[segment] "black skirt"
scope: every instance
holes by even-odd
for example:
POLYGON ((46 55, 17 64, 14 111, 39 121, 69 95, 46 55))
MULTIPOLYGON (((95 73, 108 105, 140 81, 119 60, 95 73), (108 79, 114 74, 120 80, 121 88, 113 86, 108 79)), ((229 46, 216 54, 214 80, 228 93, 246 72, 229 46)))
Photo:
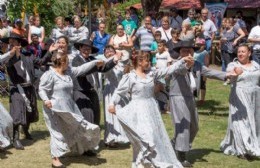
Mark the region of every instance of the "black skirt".
POLYGON ((24 91, 26 96, 30 102, 30 105, 32 109, 32 112, 28 112, 25 101, 21 94, 19 92, 17 87, 11 86, 10 89, 10 114, 13 119, 14 125, 26 125, 33 122, 37 122, 39 119, 39 115, 37 107, 37 101, 35 89, 33 86, 23 87, 24 91))

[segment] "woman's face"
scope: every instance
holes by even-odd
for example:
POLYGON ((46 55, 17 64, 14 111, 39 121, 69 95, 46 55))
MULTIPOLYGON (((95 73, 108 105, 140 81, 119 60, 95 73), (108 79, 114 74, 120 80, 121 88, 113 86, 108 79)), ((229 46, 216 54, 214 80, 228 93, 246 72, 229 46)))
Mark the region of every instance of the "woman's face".
POLYGON ((77 19, 75 19, 74 21, 74 25, 77 29, 78 28, 81 26, 81 22, 77 19))
POLYGON ((250 54, 251 56, 251 50, 250 52, 246 46, 241 46, 240 48, 239 46, 237 53, 237 57, 239 61, 241 64, 245 64, 249 62, 250 54))
POLYGON ((166 30, 169 29, 169 21, 165 20, 163 20, 162 23, 162 28, 166 30))
POLYGON ((57 20, 56 24, 58 28, 62 29, 64 25, 62 21, 63 20, 57 20))
POLYGON ((34 25, 37 26, 41 25, 40 24, 40 18, 36 18, 34 21, 34 25))
POLYGON ((181 33, 173 33, 171 34, 173 39, 175 40, 179 39, 179 34, 181 33))
POLYGON ((227 21, 225 25, 226 28, 231 28, 232 27, 232 23, 229 21, 227 21))
POLYGON ((112 48, 107 48, 106 50, 105 48, 104 54, 106 58, 108 58, 115 55, 116 53, 116 51, 112 48))
POLYGON ((123 36, 124 34, 124 29, 122 25, 118 25, 120 26, 117 26, 117 31, 116 29, 117 32, 118 37, 119 36, 123 36))
POLYGON ((65 53, 67 53, 68 47, 68 45, 65 39, 64 38, 59 38, 61 39, 58 39, 57 43, 58 45, 58 49, 64 52, 65 53))
POLYGON ((144 59, 141 61, 139 61, 138 65, 144 69, 145 70, 147 70, 150 66, 150 61, 147 57, 146 59, 144 59))

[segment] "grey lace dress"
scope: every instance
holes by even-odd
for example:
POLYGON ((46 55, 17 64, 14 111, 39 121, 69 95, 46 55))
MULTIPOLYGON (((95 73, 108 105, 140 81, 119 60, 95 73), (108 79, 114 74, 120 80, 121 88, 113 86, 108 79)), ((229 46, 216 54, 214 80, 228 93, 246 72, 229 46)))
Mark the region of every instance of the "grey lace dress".
POLYGON ((252 61, 252 66, 245 68, 237 61, 228 64, 227 72, 235 68, 233 67, 240 67, 243 69, 243 73, 236 78, 231 80, 231 91, 229 101, 229 111, 228 126, 226 135, 224 139, 221 143, 221 149, 225 154, 230 155, 243 155, 247 154, 253 156, 260 156, 260 143, 259 139, 260 133, 260 126, 259 128, 260 120, 260 109, 258 104, 260 103, 260 67, 256 62, 252 61))
MULTIPOLYGON (((103 107, 104 105, 105 123, 105 132, 104 141, 106 144, 113 143, 118 143, 122 144, 130 142, 129 141, 125 133, 118 120, 116 115, 111 114, 108 110, 110 102, 111 102, 111 98, 118 85, 119 82, 123 74, 123 73, 119 66, 117 65, 112 69, 104 74, 105 81, 104 86, 103 94, 104 100, 103 107)), ((128 101, 127 96, 123 99, 117 104, 116 108, 119 109, 123 107, 128 101)))
POLYGON ((51 67, 49 71, 45 72, 42 76, 40 80, 39 91, 40 96, 43 101, 50 100, 52 104, 52 108, 50 109, 43 105, 43 112, 45 121, 51 136, 51 140, 50 144, 51 152, 52 157, 60 157, 68 153, 77 154, 81 154, 85 151, 93 149, 98 146, 100 139, 100 130, 99 126, 92 124, 85 120, 77 106, 72 97, 73 93, 73 82, 77 76, 87 72, 95 65, 96 61, 89 62, 78 67, 73 67, 66 71, 65 75, 60 75, 51 67))
POLYGON ((135 70, 131 71, 129 74, 125 74, 121 80, 116 90, 113 95, 111 104, 117 105, 126 94, 130 93, 131 100, 126 106, 120 109, 117 109, 116 114, 119 121, 126 133, 132 145, 133 151, 133 157, 132 168, 143 167, 148 168, 152 167, 157 168, 176 168, 183 167, 177 159, 174 151, 171 145, 170 140, 168 136, 162 120, 158 105, 154 97, 154 84, 158 79, 171 74, 176 71, 180 71, 186 68, 184 61, 181 60, 166 68, 159 69, 147 71, 146 78, 141 78, 136 74, 135 70))
POLYGON ((1 102, 0 104, 0 149, 2 149, 9 146, 11 142, 11 137, 13 137, 13 120, 9 113, 7 111, 2 104, 1 102))

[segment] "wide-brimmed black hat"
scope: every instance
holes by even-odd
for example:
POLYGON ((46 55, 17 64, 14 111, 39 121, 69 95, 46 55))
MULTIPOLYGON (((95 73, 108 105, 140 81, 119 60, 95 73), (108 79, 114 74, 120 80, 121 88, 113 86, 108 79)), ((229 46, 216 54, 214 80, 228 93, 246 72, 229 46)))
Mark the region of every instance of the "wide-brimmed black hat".
POLYGON ((192 41, 181 41, 176 48, 172 49, 176 51, 176 52, 180 52, 180 49, 183 48, 193 48, 194 50, 195 51, 199 49, 200 47, 194 45, 196 44, 192 41))
POLYGON ((92 41, 88 40, 89 39, 86 39, 82 40, 78 42, 74 43, 74 47, 78 50, 79 50, 80 46, 84 45, 88 46, 92 48, 92 54, 94 54, 98 52, 100 50, 98 48, 94 47, 92 41))
POLYGON ((22 47, 24 47, 28 45, 28 41, 25 39, 20 35, 15 33, 11 33, 9 37, 1 38, 0 41, 2 41, 4 43, 9 44, 9 39, 14 39, 18 40, 21 44, 22 47))

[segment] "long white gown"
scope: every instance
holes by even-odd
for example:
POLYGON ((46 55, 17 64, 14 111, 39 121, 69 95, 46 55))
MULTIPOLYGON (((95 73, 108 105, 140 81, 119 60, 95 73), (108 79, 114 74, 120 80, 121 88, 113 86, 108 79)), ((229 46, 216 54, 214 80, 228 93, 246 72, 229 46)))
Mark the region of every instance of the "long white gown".
POLYGON ((8 147, 11 143, 11 138, 13 135, 13 120, 10 115, 7 111, 2 104, 1 102, 0 104, 0 148, 2 149, 8 147))
MULTIPOLYGON (((123 70, 117 65, 112 69, 104 74, 105 81, 103 94, 104 96, 104 104, 105 124, 105 132, 104 141, 106 144, 113 143, 118 143, 122 144, 130 142, 129 141, 123 129, 118 120, 116 115, 111 114, 108 110, 111 100, 111 98, 114 92, 117 87, 119 82, 122 77, 123 73, 123 70)), ((128 101, 127 97, 126 95, 125 99, 120 102, 116 107, 116 109, 119 109, 125 105, 128 101)))
POLYGON ((179 71, 186 70, 185 64, 183 60, 180 60, 169 67, 164 69, 158 69, 154 71, 147 71, 146 78, 140 78, 133 69, 130 73, 124 75, 112 97, 113 103, 110 103, 117 105, 122 99, 126 94, 130 93, 131 101, 124 107, 120 109, 117 109, 116 114, 132 145, 133 149, 133 159, 132 166, 133 168, 142 167, 148 168, 152 167, 161 168, 178 168, 182 167, 181 163, 179 162, 171 145, 170 140, 167 133, 162 120, 158 105, 154 97, 154 83, 160 78, 171 74, 175 71, 179 71))
POLYGON ((244 68, 240 63, 236 61, 229 64, 227 68, 227 72, 235 68, 233 67, 240 67, 243 69, 243 73, 236 79, 231 80, 231 91, 229 101, 229 111, 228 126, 226 135, 224 139, 221 143, 221 149, 225 154, 230 155, 243 155, 247 154, 253 156, 260 156, 260 122, 260 109, 258 104, 260 103, 260 66, 256 62, 252 61, 252 67, 244 68))
POLYGON ((50 145, 51 147, 51 153, 52 157, 60 157, 70 152, 73 154, 83 154, 86 150, 91 150, 98 146, 100 139, 100 130, 99 126, 92 124, 85 120, 77 106, 72 97, 73 93, 73 82, 77 76, 86 72, 92 68, 96 64, 96 60, 78 67, 73 67, 66 71, 65 75, 59 75, 51 66, 50 70, 44 73, 41 78, 39 88, 39 95, 43 101, 50 100, 52 104, 52 108, 50 109, 45 106, 43 108, 43 112, 45 121, 50 133, 51 139, 50 145))

